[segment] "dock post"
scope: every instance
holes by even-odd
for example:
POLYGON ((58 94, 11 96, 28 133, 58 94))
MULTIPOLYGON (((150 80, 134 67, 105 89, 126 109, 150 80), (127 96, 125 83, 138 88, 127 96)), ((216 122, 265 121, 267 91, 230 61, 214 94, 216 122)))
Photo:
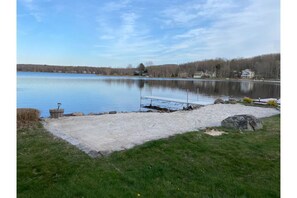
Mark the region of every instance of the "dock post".
MULTIPOLYGON (((152 100, 151 98, 150 106, 152 106, 152 100)), ((152 87, 151 89, 151 97, 152 95, 152 87)))
POLYGON ((142 100, 141 93, 141 87, 140 89, 140 102, 139 111, 141 111, 141 104, 142 100))
POLYGON ((187 109, 189 105, 188 102, 188 92, 189 90, 187 88, 187 109))

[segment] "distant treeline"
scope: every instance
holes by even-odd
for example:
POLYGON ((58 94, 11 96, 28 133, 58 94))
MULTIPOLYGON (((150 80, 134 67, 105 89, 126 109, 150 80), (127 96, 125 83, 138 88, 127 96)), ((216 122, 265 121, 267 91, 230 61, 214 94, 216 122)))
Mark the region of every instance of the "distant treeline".
MULTIPOLYGON (((147 71, 146 74, 151 77, 179 77, 190 78, 194 76, 196 72, 203 72, 214 73, 217 78, 239 78, 242 70, 246 69, 250 69, 255 72, 255 79, 280 79, 280 54, 268 54, 249 58, 240 58, 228 60, 219 58, 192 62, 176 65, 178 64, 156 65, 150 66, 146 66, 145 70, 147 71)), ((135 72, 140 68, 130 68, 132 67, 124 68, 98 67, 76 66, 59 66, 45 65, 23 64, 17 64, 17 71, 44 72, 76 73, 83 73, 103 75, 126 76, 130 76, 135 75, 135 72)))

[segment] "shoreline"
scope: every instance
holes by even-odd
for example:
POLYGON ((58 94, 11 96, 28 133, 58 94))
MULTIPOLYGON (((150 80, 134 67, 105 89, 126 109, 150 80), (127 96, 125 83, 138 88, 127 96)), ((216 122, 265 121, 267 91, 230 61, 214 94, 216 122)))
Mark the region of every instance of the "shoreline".
POLYGON ((119 77, 126 78, 131 78, 147 80, 173 80, 192 81, 221 81, 240 82, 258 82, 277 83, 281 83, 281 80, 277 79, 267 79, 262 80, 252 79, 246 79, 226 78, 189 78, 169 77, 149 77, 141 76, 117 75, 103 75, 87 73, 80 73, 54 72, 47 72, 23 71, 16 71, 19 72, 23 72, 42 73, 61 74, 69 74, 88 75, 92 75, 100 77, 114 77, 121 78, 119 77))

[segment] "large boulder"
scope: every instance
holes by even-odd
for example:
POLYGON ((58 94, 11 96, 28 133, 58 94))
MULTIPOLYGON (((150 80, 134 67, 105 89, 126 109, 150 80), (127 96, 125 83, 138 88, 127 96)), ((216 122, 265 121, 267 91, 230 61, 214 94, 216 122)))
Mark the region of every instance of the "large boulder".
POLYGON ((219 98, 215 100, 214 103, 215 104, 224 104, 224 100, 220 98, 219 98))
POLYGON ((232 128, 237 129, 243 131, 253 131, 264 128, 263 127, 262 122, 258 119, 255 117, 251 115, 234 115, 236 116, 231 116, 223 120, 221 123, 222 126, 228 128, 232 128))

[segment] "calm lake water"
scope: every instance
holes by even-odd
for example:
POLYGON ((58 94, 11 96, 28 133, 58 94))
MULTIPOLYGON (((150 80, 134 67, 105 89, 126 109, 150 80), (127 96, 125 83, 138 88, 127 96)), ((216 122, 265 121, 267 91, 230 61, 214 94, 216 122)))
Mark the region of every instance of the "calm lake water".
MULTIPOLYGON (((218 97, 226 99, 230 97, 241 98, 245 96, 253 98, 280 98, 280 84, 278 83, 238 81, 222 81, 195 79, 169 79, 151 78, 129 77, 117 77, 99 76, 88 74, 73 74, 51 73, 27 72, 17 72, 17 108, 24 108, 28 107, 39 109, 42 117, 49 117, 49 109, 56 108, 58 102, 62 103, 61 108, 65 109, 65 113, 82 112, 86 114, 113 111, 139 111, 140 107, 140 96, 157 96, 187 100, 187 91, 190 100, 197 100, 202 104, 212 104, 218 97)), ((154 101, 152 105, 158 105, 162 107, 169 107, 173 109, 179 109, 184 106, 180 104, 154 101)), ((149 104, 150 100, 142 100, 143 105, 149 104)))

